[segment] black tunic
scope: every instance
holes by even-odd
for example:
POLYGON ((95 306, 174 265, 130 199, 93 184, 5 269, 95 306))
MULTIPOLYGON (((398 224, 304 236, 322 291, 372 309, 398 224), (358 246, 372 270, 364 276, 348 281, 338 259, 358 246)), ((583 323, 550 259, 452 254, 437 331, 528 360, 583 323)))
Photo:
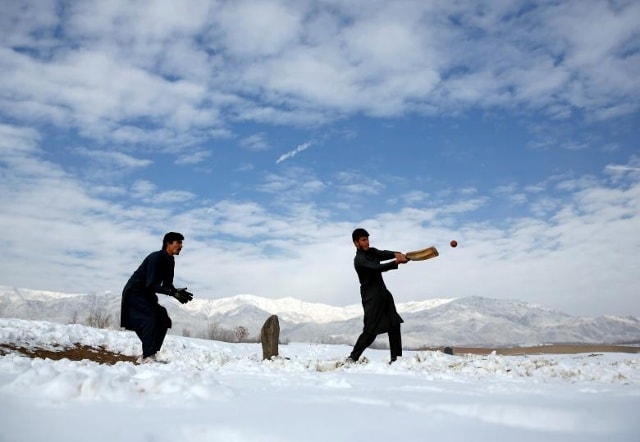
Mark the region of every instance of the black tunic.
POLYGON ((385 250, 382 251, 371 247, 367 251, 357 250, 354 260, 354 266, 360 282, 360 291, 364 312, 364 333, 377 335, 388 332, 390 328, 404 322, 397 312, 392 294, 388 290, 382 278, 382 272, 399 268, 395 261, 384 263, 380 262, 396 258, 394 252, 385 250))
POLYGON ((123 289, 121 311, 121 327, 131 330, 135 330, 147 321, 154 319, 159 312, 166 327, 171 328, 171 321, 163 307, 159 305, 156 293, 170 294, 173 286, 175 262, 174 258, 163 250, 153 252, 146 257, 138 268, 132 275, 123 289))

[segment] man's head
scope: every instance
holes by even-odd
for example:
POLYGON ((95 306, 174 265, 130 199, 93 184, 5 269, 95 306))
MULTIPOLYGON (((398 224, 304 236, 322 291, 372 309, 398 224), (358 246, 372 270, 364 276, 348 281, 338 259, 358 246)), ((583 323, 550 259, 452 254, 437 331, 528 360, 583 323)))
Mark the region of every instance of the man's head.
POLYGON ((182 241, 184 240, 184 236, 177 232, 169 232, 164 235, 163 241, 163 250, 169 254, 173 256, 174 255, 179 255, 182 248, 182 241))
POLYGON ((356 228, 352 233, 352 239, 355 246, 358 250, 363 250, 365 251, 369 249, 369 239, 368 241, 369 236, 368 232, 362 228, 356 228))

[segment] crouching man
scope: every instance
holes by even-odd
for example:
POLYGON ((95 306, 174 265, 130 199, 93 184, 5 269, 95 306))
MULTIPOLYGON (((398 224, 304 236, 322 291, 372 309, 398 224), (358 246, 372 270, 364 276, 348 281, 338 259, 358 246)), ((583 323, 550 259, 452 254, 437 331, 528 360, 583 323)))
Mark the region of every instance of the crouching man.
POLYGON ((138 359, 137 363, 157 362, 156 355, 161 348, 166 334, 172 323, 166 309, 158 303, 157 293, 175 297, 180 303, 184 304, 192 300, 193 295, 185 289, 177 289, 173 286, 174 270, 175 265, 174 256, 180 253, 184 238, 182 234, 175 232, 170 232, 164 235, 162 249, 151 253, 142 262, 132 275, 123 289, 121 309, 121 326, 128 330, 133 330, 141 341, 142 345, 142 355, 138 359))

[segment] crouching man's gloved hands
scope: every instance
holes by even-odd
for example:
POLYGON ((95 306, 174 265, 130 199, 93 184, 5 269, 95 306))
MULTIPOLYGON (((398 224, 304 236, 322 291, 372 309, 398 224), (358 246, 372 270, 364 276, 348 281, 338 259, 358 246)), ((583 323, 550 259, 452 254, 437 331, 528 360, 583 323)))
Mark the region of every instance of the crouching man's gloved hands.
POLYGON ((181 304, 185 304, 193 299, 193 294, 187 291, 187 290, 186 286, 185 288, 180 288, 173 291, 172 290, 171 296, 175 297, 181 304))

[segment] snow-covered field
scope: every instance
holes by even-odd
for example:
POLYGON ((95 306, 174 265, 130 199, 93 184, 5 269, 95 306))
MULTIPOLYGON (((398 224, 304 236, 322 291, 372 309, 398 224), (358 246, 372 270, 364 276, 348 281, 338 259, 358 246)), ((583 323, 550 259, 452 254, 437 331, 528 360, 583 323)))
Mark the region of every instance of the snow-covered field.
MULTIPOLYGON (((582 441, 640 441, 640 355, 619 353, 529 356, 497 356, 447 355, 437 352, 407 352, 399 362, 389 367, 387 350, 366 350, 369 363, 331 369, 331 361, 345 358, 350 347, 295 343, 279 347, 282 359, 262 362, 261 344, 233 344, 168 335, 160 356, 169 362, 136 366, 128 361, 109 365, 88 361, 31 359, 12 352, 0 357, 0 441, 94 442, 133 441, 155 442, 200 441, 248 442, 261 441, 582 441)), ((140 345, 134 333, 16 319, 0 319, 0 343, 29 347, 71 346, 78 343, 136 356, 140 345)))

